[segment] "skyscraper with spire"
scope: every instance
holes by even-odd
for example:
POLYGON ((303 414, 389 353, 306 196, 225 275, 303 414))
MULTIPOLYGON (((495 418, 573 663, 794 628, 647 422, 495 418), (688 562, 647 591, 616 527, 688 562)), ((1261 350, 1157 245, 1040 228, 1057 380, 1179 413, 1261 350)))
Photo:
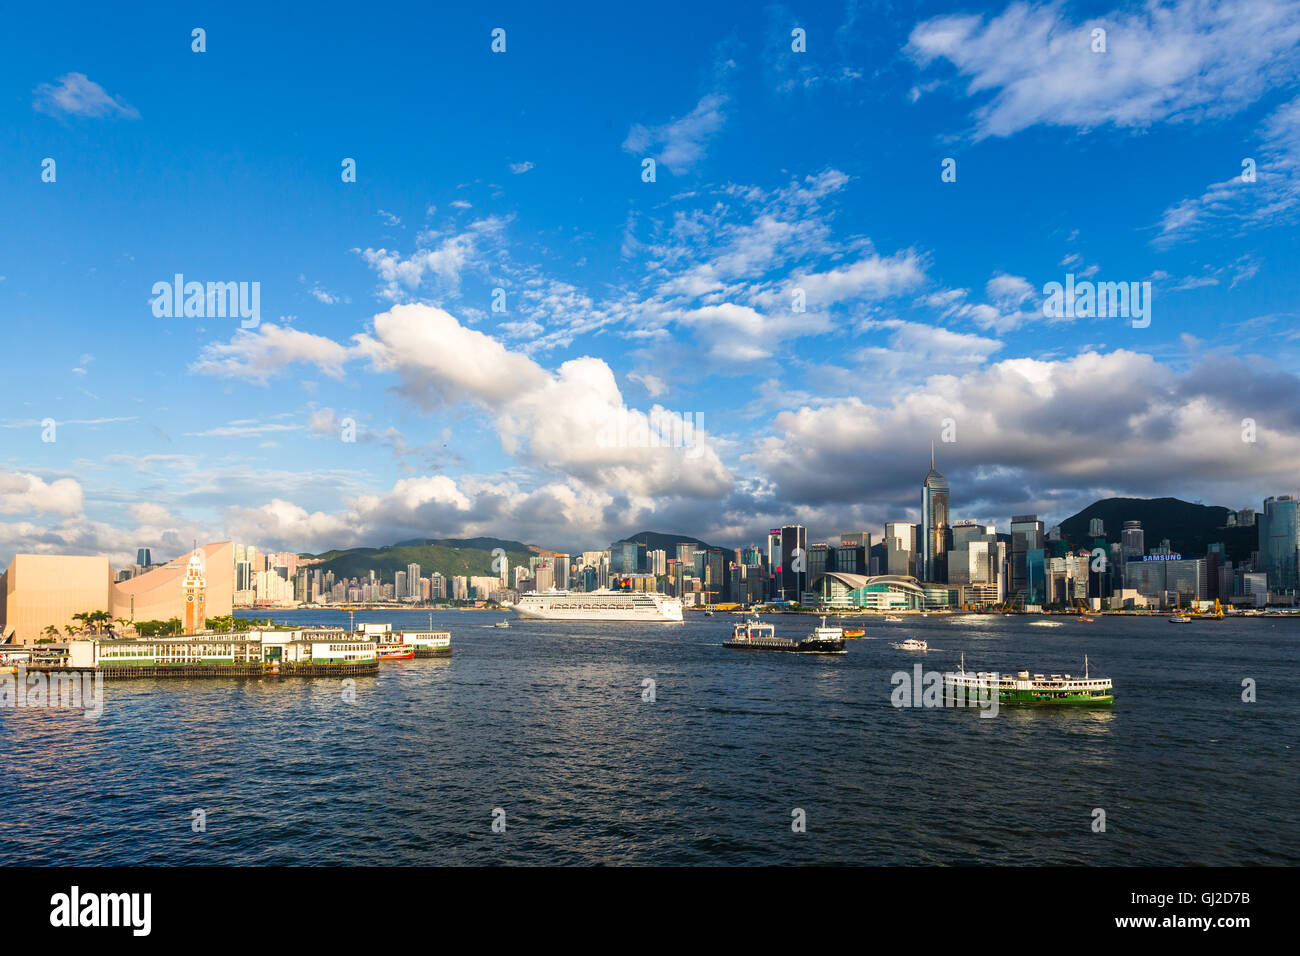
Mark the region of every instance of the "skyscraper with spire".
POLYGON ((947 583, 947 554, 950 545, 949 486, 943 475, 935 468, 934 447, 932 442, 931 466, 923 484, 921 534, 921 579, 926 582, 947 583))

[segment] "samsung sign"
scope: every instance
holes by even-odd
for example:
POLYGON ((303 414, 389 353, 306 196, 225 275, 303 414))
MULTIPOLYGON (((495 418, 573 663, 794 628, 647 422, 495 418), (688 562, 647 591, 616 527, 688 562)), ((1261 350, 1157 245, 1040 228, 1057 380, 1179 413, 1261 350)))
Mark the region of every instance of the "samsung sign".
POLYGON ((1176 554, 1158 555, 1150 555, 1144 556, 1143 561, 1149 562, 1154 561, 1171 561, 1182 560, 1182 555, 1175 553, 1176 554))

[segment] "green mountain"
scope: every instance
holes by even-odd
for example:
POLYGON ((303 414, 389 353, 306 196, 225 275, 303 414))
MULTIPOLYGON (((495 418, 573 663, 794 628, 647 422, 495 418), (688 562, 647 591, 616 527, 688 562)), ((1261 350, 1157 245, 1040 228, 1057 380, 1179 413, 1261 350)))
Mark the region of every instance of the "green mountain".
POLYGON ((1141 522, 1147 551, 1158 547, 1163 539, 1169 539, 1172 550, 1190 556, 1203 556, 1210 543, 1223 542, 1229 558, 1235 561, 1248 560, 1252 551, 1257 549, 1257 530, 1253 527, 1226 527, 1228 508, 1203 505, 1167 497, 1151 499, 1129 498, 1112 498, 1099 500, 1061 523, 1062 537, 1074 548, 1092 547, 1088 532, 1091 519, 1101 517, 1108 542, 1120 542, 1123 522, 1133 520, 1141 522))
POLYGON ((521 542, 485 537, 466 539, 415 539, 380 548, 358 548, 328 551, 317 555, 306 554, 299 556, 312 563, 310 567, 332 572, 341 577, 360 577, 373 570, 390 583, 394 573, 413 563, 420 564, 422 577, 436 571, 447 577, 496 574, 492 569, 493 549, 504 549, 511 569, 521 564, 527 566, 529 558, 539 553, 539 549, 521 542))

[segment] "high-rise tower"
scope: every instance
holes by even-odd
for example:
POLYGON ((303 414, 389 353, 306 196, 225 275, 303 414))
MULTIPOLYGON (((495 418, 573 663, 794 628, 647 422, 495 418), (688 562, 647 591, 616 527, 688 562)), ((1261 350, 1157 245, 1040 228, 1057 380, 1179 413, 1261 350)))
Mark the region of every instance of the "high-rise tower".
POLYGON ((946 559, 950 540, 949 505, 949 487, 945 477, 936 470, 932 445, 931 466, 923 484, 921 534, 921 577, 924 582, 946 583, 947 577, 946 559))

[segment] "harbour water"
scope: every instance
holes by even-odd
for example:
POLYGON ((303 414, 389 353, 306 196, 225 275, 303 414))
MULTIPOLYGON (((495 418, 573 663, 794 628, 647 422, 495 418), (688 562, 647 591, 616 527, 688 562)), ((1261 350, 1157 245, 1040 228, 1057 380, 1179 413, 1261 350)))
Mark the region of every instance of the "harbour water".
MULTIPOLYGON (((355 679, 355 702, 346 702, 339 679, 108 681, 102 718, 88 721, 76 710, 0 709, 1 864, 839 864, 1293 864, 1300 861, 1296 751, 1300 711, 1300 620, 1230 620, 1171 627, 1163 618, 1064 619, 1058 628, 1031 627, 1032 617, 930 616, 893 624, 867 619, 867 640, 850 641, 847 655, 736 654, 721 647, 736 617, 688 615, 686 624, 633 627, 511 620, 510 629, 490 628, 502 612, 435 611, 434 628, 452 631, 453 658, 383 663, 377 676, 355 679), (963 651, 968 669, 1080 674, 1085 651, 1094 674, 1114 679, 1117 703, 1104 709, 1004 709, 992 720, 964 710, 893 707, 891 678, 897 671, 954 669, 963 651), (915 655, 889 646, 909 635, 926 639, 933 651, 915 655), (1241 700, 1246 678, 1256 681, 1256 702, 1241 700), (806 815, 806 833, 791 831, 796 808, 806 815), (1093 832, 1096 808, 1105 810, 1106 832, 1093 832), (496 808, 504 810, 505 833, 492 830, 496 808)), ((386 620, 406 629, 427 628, 428 612, 359 611, 356 622, 386 620)), ((345 611, 274 612, 276 621, 346 625, 345 611)), ((777 635, 802 637, 816 619, 776 615, 777 635)))

